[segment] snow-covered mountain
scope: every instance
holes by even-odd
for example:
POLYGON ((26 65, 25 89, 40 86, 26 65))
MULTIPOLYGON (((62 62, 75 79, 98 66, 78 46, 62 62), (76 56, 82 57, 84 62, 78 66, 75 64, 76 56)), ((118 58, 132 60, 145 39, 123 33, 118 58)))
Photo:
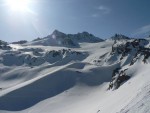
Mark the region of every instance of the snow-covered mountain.
POLYGON ((94 36, 95 35, 90 34, 87 32, 80 33, 76 34, 66 34, 61 32, 57 30, 53 30, 55 31, 50 35, 46 37, 42 38, 38 38, 27 44, 25 45, 36 45, 51 46, 58 46, 73 47, 79 47, 79 43, 81 42, 85 42, 94 43, 103 41, 103 40, 99 38, 94 36))
POLYGON ((86 32, 75 34, 65 34, 59 31, 55 30, 52 34, 44 38, 39 38, 24 44, 10 44, 0 41, 0 109, 0 113, 150 113, 150 77, 149 75, 150 71, 150 40, 144 39, 129 39, 122 35, 118 35, 111 39, 104 41, 86 32))
POLYGON ((110 38, 110 39, 115 40, 129 40, 132 39, 124 35, 120 34, 115 34, 115 35, 110 38))

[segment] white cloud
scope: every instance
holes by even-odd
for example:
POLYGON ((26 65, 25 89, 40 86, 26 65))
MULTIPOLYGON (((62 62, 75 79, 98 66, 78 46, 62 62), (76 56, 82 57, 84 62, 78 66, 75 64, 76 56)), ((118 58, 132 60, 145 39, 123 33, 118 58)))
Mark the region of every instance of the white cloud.
POLYGON ((110 12, 110 8, 109 8, 105 6, 102 6, 102 5, 97 8, 97 9, 104 13, 105 14, 111 13, 110 12))
POLYGON ((150 23, 149 25, 141 26, 143 27, 139 28, 132 33, 132 36, 141 36, 141 35, 145 36, 150 34, 150 23))
POLYGON ((95 8, 96 9, 96 13, 92 14, 92 17, 96 18, 102 16, 100 15, 109 14, 111 10, 109 10, 111 9, 105 6, 101 5, 95 8))

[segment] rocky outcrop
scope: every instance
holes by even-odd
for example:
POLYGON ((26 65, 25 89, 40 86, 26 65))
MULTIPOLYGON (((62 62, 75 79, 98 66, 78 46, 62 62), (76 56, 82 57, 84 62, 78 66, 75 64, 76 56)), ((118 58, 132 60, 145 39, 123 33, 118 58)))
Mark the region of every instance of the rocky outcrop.
MULTIPOLYGON (((132 66, 130 65, 134 65, 135 62, 139 59, 145 63, 147 63, 147 60, 150 56, 150 48, 149 48, 146 46, 150 43, 145 39, 134 39, 136 40, 132 40, 120 43, 115 42, 112 47, 112 49, 111 56, 118 55, 116 56, 121 56, 120 59, 120 61, 124 59, 124 56, 125 58, 128 54, 128 58, 130 58, 126 64, 127 65, 132 66)), ((113 71, 112 76, 112 78, 110 82, 108 90, 109 89, 113 89, 111 88, 116 89, 120 87, 120 85, 121 85, 125 82, 131 77, 125 73, 129 69, 124 69, 122 70, 121 68, 117 68, 113 71)))
POLYGON ((0 41, 0 49, 5 50, 10 50, 11 48, 8 44, 8 43, 1 40, 0 41))
POLYGON ((19 51, 13 51, 5 52, 4 54, 0 55, 1 58, 0 63, 1 63, 7 66, 11 66, 14 65, 19 66, 23 65, 32 66, 38 66, 43 64, 46 63, 46 62, 51 64, 59 62, 63 62, 67 63, 73 60, 84 60, 82 59, 86 58, 86 53, 83 52, 73 51, 70 49, 53 50, 45 52, 44 52, 40 49, 36 48, 38 49, 23 50, 23 49, 19 51), (28 54, 25 53, 26 50, 28 54))
POLYGON ((112 74, 112 78, 110 82, 108 90, 109 88, 109 90, 112 89, 117 89, 125 82, 130 79, 130 75, 129 77, 126 73, 126 70, 128 69, 122 70, 120 68, 116 68, 113 72, 112 74))
POLYGON ((110 38, 113 40, 117 40, 115 41, 120 40, 118 41, 123 40, 128 40, 132 39, 124 35, 120 34, 116 34, 110 38))
POLYGON ((21 41, 13 42, 11 43, 13 44, 24 44, 28 42, 29 41, 23 40, 19 40, 21 41))
POLYGON ((115 34, 115 35, 111 37, 111 39, 117 41, 125 40, 129 40, 132 39, 124 35, 120 34, 115 34))
POLYGON ((148 44, 150 43, 145 39, 136 39, 132 41, 122 42, 124 43, 119 43, 119 44, 115 42, 112 47, 112 50, 111 54, 114 55, 112 54, 117 54, 121 55, 120 61, 121 60, 126 56, 129 55, 133 57, 132 61, 131 62, 132 65, 133 63, 139 54, 142 55, 144 55, 144 60, 143 58, 144 62, 146 58, 147 59, 149 56, 149 48, 144 47, 148 44))

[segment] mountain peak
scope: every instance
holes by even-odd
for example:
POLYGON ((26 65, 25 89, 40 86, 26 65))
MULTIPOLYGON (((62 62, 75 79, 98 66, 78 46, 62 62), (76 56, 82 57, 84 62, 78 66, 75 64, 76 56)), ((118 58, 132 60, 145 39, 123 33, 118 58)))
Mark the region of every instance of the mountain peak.
POLYGON ((66 34, 56 29, 56 30, 53 31, 52 34, 48 35, 47 37, 35 39, 31 44, 33 45, 37 45, 52 46, 58 46, 73 47, 79 47, 79 43, 86 42, 90 43, 94 43, 103 41, 103 40, 95 36, 94 35, 84 31, 84 32, 79 33, 75 34, 66 34))
POLYGON ((124 35, 120 34, 116 34, 110 38, 113 40, 129 40, 130 38, 124 35))
POLYGON ((59 30, 56 29, 56 31, 55 29, 52 33, 52 35, 56 35, 63 34, 65 33, 59 31, 59 30))

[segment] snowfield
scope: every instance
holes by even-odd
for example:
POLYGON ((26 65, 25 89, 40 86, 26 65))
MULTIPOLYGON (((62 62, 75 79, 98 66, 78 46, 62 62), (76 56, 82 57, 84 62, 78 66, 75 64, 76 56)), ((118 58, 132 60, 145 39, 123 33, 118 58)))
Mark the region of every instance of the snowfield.
POLYGON ((150 75, 149 77, 150 69, 150 55, 149 40, 143 39, 130 39, 122 35, 116 35, 110 39, 104 41, 86 32, 73 35, 69 34, 65 34, 55 30, 51 35, 42 39, 37 39, 31 42, 28 42, 24 44, 8 44, 4 43, 0 44, 0 113, 150 113, 150 75), (47 41, 54 42, 52 45, 47 41))

